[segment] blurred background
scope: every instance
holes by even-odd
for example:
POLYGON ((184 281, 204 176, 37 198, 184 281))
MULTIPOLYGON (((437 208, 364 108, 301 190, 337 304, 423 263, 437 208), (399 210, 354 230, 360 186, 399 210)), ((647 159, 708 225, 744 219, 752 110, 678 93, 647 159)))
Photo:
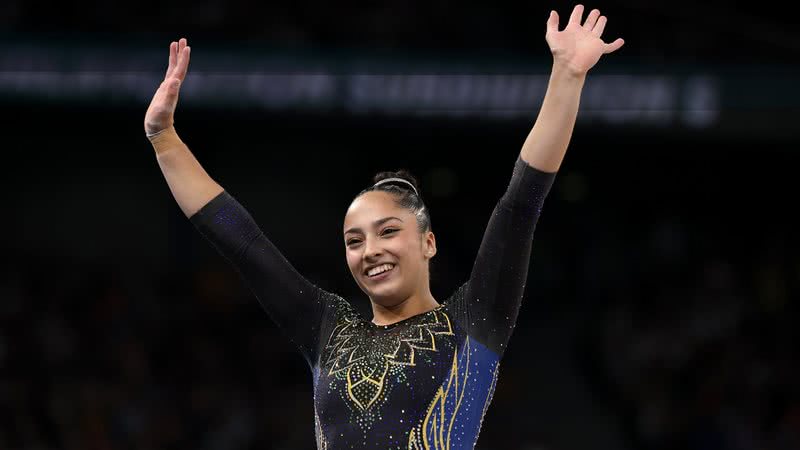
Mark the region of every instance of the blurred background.
MULTIPOLYGON (((5 0, 0 5, 0 104, 3 110, 3 230, 0 241, 0 449, 287 449, 315 449, 311 379, 304 360, 276 329, 230 267, 195 230, 176 206, 141 127, 145 110, 166 69, 169 42, 187 36, 193 55, 176 116, 176 129, 209 173, 246 207, 289 260, 315 284, 346 297, 369 318, 369 305, 346 269, 340 226, 350 200, 378 171, 406 168, 421 179, 440 248, 431 271, 435 297, 446 298, 468 275, 488 217, 507 184, 518 152, 538 113, 552 61, 544 36, 548 12, 555 8, 564 26, 575 3, 398 1, 360 2, 73 2, 5 0)), ((788 450, 800 448, 800 372, 798 335, 800 276, 797 205, 800 34, 795 16, 768 4, 737 6, 729 2, 642 2, 611 0, 595 6, 609 19, 603 38, 627 40, 620 51, 603 57, 588 76, 570 148, 537 227, 524 302, 476 448, 483 450, 650 449, 788 450)))

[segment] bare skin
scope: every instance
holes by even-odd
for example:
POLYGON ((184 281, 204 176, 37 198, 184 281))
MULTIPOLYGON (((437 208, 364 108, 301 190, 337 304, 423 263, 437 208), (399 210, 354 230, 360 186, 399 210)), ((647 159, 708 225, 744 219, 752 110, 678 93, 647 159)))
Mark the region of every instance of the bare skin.
POLYGON ((522 148, 520 157, 531 166, 546 172, 554 172, 558 171, 565 155, 574 127, 579 106, 580 96, 587 72, 600 60, 601 56, 618 50, 625 43, 620 37, 611 43, 606 43, 600 38, 608 20, 596 9, 592 10, 582 25, 581 20, 584 9, 583 5, 579 4, 574 7, 564 31, 558 31, 559 19, 557 12, 552 11, 546 25, 546 40, 553 56, 553 65, 548 87, 537 119, 522 148))
POLYGON ((170 44, 169 64, 165 77, 155 94, 145 115, 144 126, 145 132, 154 148, 160 168, 177 203, 186 216, 190 217, 224 189, 210 177, 178 135, 174 128, 174 115, 177 105, 180 86, 187 73, 191 50, 185 38, 170 44))
POLYGON ((165 77, 155 94, 146 112, 144 124, 146 135, 152 135, 173 126, 175 112, 179 95, 180 86, 186 77, 191 51, 186 39, 182 37, 179 41, 170 43, 169 62, 165 77))

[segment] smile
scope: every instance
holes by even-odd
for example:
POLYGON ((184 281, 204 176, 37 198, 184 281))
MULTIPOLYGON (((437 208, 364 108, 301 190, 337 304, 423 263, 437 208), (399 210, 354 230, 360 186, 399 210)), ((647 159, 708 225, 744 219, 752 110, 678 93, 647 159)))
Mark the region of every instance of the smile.
POLYGON ((374 280, 380 280, 386 278, 389 274, 393 272, 395 265, 393 264, 383 264, 379 266, 374 267, 367 271, 366 275, 369 279, 374 280))

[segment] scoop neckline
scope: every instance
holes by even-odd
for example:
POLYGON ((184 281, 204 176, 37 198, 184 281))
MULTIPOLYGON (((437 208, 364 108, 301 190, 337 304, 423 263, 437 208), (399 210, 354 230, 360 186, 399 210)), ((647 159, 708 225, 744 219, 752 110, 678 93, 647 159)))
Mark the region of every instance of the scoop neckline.
POLYGON ((380 325, 374 323, 370 320, 365 321, 374 328, 384 330, 393 328, 403 323, 441 309, 446 306, 446 302, 443 302, 433 309, 411 316, 396 322, 390 324, 380 325))

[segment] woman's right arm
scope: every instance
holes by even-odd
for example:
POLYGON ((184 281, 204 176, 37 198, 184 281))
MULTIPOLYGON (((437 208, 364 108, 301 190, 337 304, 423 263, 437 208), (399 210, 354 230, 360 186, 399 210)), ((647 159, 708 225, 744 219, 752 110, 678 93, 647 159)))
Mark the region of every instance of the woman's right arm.
POLYGON ((185 39, 171 43, 168 70, 147 111, 144 124, 146 134, 155 149, 157 160, 175 199, 183 212, 200 232, 240 274, 271 318, 286 336, 296 344, 310 366, 316 356, 318 333, 330 297, 300 274, 263 233, 246 209, 209 176, 177 134, 173 126, 173 118, 180 86, 187 72, 190 50, 185 39))
POLYGON ((177 104, 180 86, 186 76, 190 55, 190 49, 185 38, 170 44, 169 63, 165 78, 156 92, 146 113, 144 123, 145 132, 155 151, 157 160, 169 187, 180 208, 187 217, 191 217, 211 200, 222 192, 223 188, 210 177, 178 135, 174 128, 174 114, 177 104))
POLYGON ((248 211, 233 197, 227 192, 223 191, 190 217, 190 221, 196 228, 238 272, 269 316, 282 332, 295 344, 312 367, 317 356, 319 332, 330 305, 335 296, 321 289, 302 276, 262 231, 248 211))

